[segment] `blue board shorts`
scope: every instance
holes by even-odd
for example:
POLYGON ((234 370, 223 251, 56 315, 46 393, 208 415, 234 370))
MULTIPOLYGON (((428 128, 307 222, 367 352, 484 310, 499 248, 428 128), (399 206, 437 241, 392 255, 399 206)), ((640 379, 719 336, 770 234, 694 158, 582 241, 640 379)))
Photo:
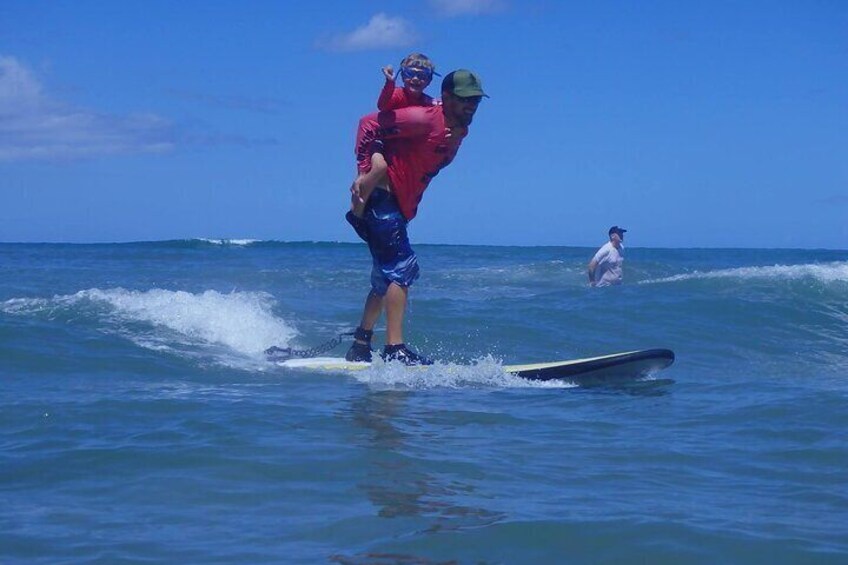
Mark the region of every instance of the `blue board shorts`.
POLYGON ((401 212, 394 196, 386 190, 375 189, 367 202, 363 219, 365 236, 373 261, 371 276, 372 291, 381 297, 385 295, 391 282, 407 288, 418 278, 420 271, 416 255, 409 243, 407 232, 407 221, 401 212))

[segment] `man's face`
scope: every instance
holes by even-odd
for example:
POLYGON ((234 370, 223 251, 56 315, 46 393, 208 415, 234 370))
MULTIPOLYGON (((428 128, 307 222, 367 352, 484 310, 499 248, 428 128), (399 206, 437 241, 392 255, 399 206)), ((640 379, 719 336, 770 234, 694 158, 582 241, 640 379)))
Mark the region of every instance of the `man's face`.
POLYGON ((619 247, 623 241, 623 234, 617 232, 613 232, 610 236, 610 238, 614 246, 619 247))
POLYGON ((443 102, 445 114, 448 119, 461 126, 467 126, 471 124, 476 111, 482 98, 481 96, 460 97, 450 93, 443 93, 443 102))

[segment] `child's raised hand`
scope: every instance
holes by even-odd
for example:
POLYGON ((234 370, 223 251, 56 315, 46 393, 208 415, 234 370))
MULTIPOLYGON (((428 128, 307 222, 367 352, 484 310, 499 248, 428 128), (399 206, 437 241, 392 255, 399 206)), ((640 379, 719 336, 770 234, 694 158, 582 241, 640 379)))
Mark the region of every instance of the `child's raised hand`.
POLYGON ((387 81, 391 81, 394 82, 395 78, 392 65, 388 65, 384 67, 383 66, 382 71, 387 81))

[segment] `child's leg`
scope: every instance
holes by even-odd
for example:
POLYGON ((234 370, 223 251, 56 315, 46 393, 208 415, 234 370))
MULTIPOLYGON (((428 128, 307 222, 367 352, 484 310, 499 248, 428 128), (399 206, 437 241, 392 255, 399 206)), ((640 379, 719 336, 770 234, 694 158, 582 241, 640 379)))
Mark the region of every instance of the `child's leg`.
POLYGON ((374 153, 371 157, 371 169, 366 173, 360 174, 354 182, 351 188, 351 210, 358 218, 363 216, 365 203, 370 195, 375 186, 385 181, 387 168, 387 164, 384 156, 380 153, 374 153))
POLYGON ((387 170, 387 163, 383 155, 379 152, 374 152, 371 157, 371 170, 369 174, 377 171, 377 176, 382 177, 387 170))

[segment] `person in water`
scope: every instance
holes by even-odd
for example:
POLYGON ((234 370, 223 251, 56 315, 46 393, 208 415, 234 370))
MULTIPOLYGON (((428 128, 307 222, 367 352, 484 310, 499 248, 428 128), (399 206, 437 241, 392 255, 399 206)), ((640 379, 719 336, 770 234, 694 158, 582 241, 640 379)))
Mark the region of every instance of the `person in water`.
POLYGON ((372 361, 371 341, 375 324, 385 305, 386 315, 386 339, 382 357, 386 360, 398 360, 406 364, 432 364, 430 360, 419 355, 404 345, 403 322, 410 285, 419 277, 419 264, 408 240, 407 225, 416 215, 423 195, 433 177, 454 159, 485 93, 479 78, 473 71, 462 69, 446 74, 441 85, 442 103, 438 105, 408 107, 366 115, 361 119, 357 144, 358 163, 371 159, 365 148, 377 140, 384 144, 387 168, 383 174, 375 174, 373 169, 356 181, 351 188, 351 203, 364 202, 364 213, 361 218, 349 211, 345 218, 368 244, 372 258, 371 289, 366 299, 362 317, 354 335, 354 341, 346 355, 347 361, 372 361))
POLYGON ((587 272, 590 286, 601 287, 621 284, 623 276, 622 269, 624 249, 623 245, 624 233, 628 231, 617 226, 613 226, 608 230, 609 241, 600 247, 588 265, 587 272))
MULTIPOLYGON (((379 111, 390 111, 412 106, 433 106, 437 101, 423 92, 431 82, 434 75, 439 75, 435 71, 435 65, 426 55, 419 53, 412 53, 401 61, 398 75, 404 83, 402 87, 396 86, 396 77, 391 65, 384 66, 382 70, 385 81, 376 105, 379 111)), ((376 140, 369 146, 359 146, 363 133, 360 129, 357 133, 357 151, 363 151, 370 154, 370 159, 357 158, 358 180, 369 171, 373 171, 373 177, 380 177, 386 173, 387 165, 380 140, 376 140)), ((351 210, 357 217, 362 217, 364 202, 357 201, 351 204, 351 210)))

